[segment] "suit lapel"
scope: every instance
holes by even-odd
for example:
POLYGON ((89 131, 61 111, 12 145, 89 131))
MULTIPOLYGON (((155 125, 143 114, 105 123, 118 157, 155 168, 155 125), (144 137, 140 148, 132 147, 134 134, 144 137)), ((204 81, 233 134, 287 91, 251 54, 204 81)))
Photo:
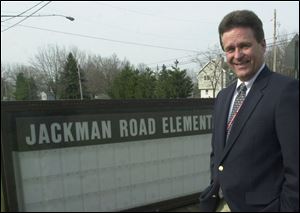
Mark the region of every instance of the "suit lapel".
MULTIPOLYGON (((257 78, 252 87, 237 115, 234 122, 228 139, 221 159, 222 160, 227 154, 236 141, 247 121, 250 117, 255 108, 263 96, 263 89, 266 87, 269 80, 269 77, 271 73, 267 67, 264 68, 264 69, 257 78)), ((226 114, 226 119, 228 115, 226 114)))
POLYGON ((223 137, 220 138, 220 141, 221 140, 219 144, 221 145, 220 150, 223 150, 225 146, 226 140, 226 129, 227 125, 228 115, 230 108, 231 100, 234 93, 236 87, 236 83, 230 86, 224 95, 225 98, 224 99, 221 103, 221 107, 219 108, 220 112, 219 114, 220 114, 219 118, 221 118, 218 122, 220 132, 218 134, 223 137))

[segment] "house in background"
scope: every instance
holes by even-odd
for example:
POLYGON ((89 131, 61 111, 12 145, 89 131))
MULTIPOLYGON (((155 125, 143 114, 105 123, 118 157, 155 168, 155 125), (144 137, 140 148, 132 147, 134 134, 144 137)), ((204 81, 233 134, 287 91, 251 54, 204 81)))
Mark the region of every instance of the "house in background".
POLYGON ((55 100, 54 96, 48 92, 46 92, 42 91, 39 95, 40 96, 40 100, 55 100))
POLYGON ((236 78, 234 74, 228 67, 224 61, 223 57, 209 61, 197 74, 198 83, 198 87, 200 94, 200 98, 215 98, 220 90, 226 87, 236 78))

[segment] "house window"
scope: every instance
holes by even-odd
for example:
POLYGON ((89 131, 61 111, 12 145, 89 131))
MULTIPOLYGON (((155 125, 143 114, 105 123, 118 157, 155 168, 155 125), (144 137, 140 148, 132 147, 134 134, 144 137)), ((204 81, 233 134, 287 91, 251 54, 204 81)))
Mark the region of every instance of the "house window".
POLYGON ((210 76, 206 75, 204 76, 204 80, 210 80, 210 76))

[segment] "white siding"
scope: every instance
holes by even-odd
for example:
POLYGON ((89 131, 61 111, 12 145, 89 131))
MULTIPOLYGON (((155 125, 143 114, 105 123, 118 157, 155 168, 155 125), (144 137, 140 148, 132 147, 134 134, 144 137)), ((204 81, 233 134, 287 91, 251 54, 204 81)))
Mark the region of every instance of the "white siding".
MULTIPOLYGON (((197 77, 198 79, 198 88, 200 91, 201 98, 213 98, 213 87, 211 82, 208 78, 210 75, 210 77, 213 76, 213 73, 215 69, 216 69, 214 64, 211 64, 214 62, 210 62, 206 65, 205 65, 203 69, 199 72, 197 77)), ((222 68, 222 70, 223 74, 217 73, 221 76, 218 81, 216 87, 215 95, 216 97, 218 93, 222 88, 222 78, 223 76, 223 88, 225 87, 226 83, 226 74, 222 68)), ((221 67, 217 69, 219 69, 220 71, 218 72, 221 72, 221 67)), ((215 80, 212 81, 215 83, 215 80)), ((217 63, 221 64, 220 62, 217 63)))

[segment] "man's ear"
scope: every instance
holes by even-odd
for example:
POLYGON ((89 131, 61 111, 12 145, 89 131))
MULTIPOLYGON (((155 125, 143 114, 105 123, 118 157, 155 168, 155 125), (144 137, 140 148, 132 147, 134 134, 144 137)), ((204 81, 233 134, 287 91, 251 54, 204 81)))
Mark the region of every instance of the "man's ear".
POLYGON ((266 42, 264 38, 261 42, 261 44, 264 49, 265 51, 266 49, 266 42))

